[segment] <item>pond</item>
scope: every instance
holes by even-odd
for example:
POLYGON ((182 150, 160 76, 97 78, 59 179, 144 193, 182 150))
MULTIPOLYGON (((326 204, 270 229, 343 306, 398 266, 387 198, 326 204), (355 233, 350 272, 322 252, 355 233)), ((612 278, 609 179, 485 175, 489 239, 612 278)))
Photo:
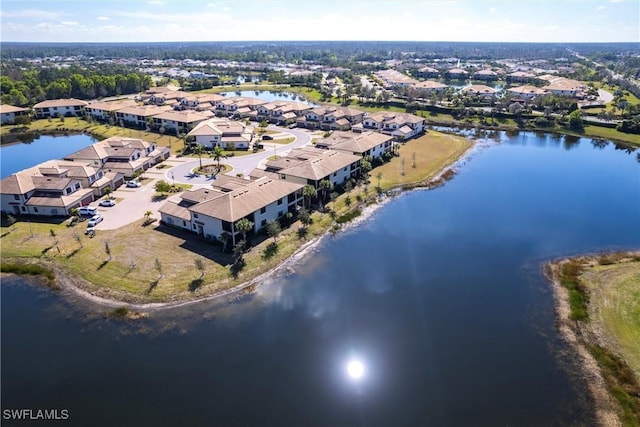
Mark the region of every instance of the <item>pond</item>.
POLYGON ((640 247, 640 193, 636 155, 586 138, 568 142, 562 137, 523 132, 509 136, 503 133, 487 141, 464 162, 454 180, 432 191, 414 191, 394 198, 356 228, 327 238, 288 273, 271 278, 254 293, 230 303, 208 302, 153 313, 136 323, 103 318, 106 308, 96 308, 73 297, 26 284, 23 279, 4 279, 2 286, 2 408, 68 408, 70 417, 64 425, 223 425, 386 426, 393 425, 492 426, 591 425, 592 405, 555 328, 552 294, 540 266, 552 258, 590 252, 640 247))
POLYGON ((222 92, 218 94, 229 97, 233 97, 237 96, 257 98, 268 102, 281 101, 294 101, 309 105, 316 105, 303 97, 297 93, 273 91, 271 91, 237 90, 237 91, 222 92))
POLYGON ((96 142, 96 139, 88 135, 80 134, 82 135, 58 136, 43 135, 28 143, 15 143, 1 146, 0 151, 0 155, 1 177, 4 178, 12 174, 49 160, 62 158, 67 155, 86 147, 96 142))

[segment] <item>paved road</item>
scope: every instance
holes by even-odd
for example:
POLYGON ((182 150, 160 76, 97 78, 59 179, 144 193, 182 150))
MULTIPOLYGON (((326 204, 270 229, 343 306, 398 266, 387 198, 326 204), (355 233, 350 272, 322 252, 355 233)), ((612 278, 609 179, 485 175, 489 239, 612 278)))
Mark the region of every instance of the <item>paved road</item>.
MULTIPOLYGON (((272 126, 267 129, 290 134, 295 137, 295 141, 285 145, 264 141, 263 144, 266 150, 257 153, 246 155, 227 158, 222 162, 230 166, 234 169, 226 174, 235 175, 241 172, 245 177, 262 162, 275 154, 281 155, 289 151, 293 148, 304 146, 311 142, 311 132, 299 129, 289 129, 272 126)), ((201 184, 205 185, 210 184, 212 179, 205 176, 193 175, 191 171, 199 165, 199 160, 190 158, 185 161, 183 159, 171 158, 168 163, 174 164, 179 161, 181 163, 176 165, 167 171, 164 179, 168 182, 195 184, 201 184)), ((202 164, 216 164, 211 158, 202 158, 202 164)))

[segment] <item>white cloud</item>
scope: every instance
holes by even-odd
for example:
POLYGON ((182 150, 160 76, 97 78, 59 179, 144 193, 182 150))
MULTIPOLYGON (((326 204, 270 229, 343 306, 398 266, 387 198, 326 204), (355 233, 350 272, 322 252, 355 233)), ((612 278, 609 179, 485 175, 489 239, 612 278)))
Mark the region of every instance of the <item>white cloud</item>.
POLYGON ((498 10, 494 7, 491 7, 489 10, 490 13, 494 13, 498 10))
POLYGON ((61 24, 67 26, 75 26, 79 25, 79 23, 75 21, 61 21, 61 24))
POLYGON ((624 0, 610 0, 610 3, 620 3, 624 2, 624 0))
POLYGON ((600 5, 602 6, 598 6, 597 9, 598 10, 602 10, 606 9, 606 6, 600 5))
POLYGON ((105 16, 99 16, 98 15, 97 20, 104 21, 108 21, 112 18, 105 16))
POLYGON ((165 3, 164 1, 160 0, 152 0, 148 1, 148 4, 153 5, 164 5, 165 3))
POLYGON ((59 18, 61 15, 57 12, 51 12, 43 10, 31 9, 26 9, 12 12, 2 12, 2 17, 11 18, 16 18, 39 19, 52 19, 59 18))

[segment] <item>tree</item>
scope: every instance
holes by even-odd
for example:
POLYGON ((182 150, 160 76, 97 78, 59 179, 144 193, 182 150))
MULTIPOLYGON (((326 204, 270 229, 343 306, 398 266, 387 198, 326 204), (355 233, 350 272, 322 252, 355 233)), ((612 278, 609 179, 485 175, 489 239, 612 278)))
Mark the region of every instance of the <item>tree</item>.
POLYGON ((311 223, 311 217, 309 212, 306 208, 302 207, 298 212, 298 217, 301 223, 306 227, 308 227, 311 223))
POLYGON ((217 171, 220 172, 221 168, 221 167, 220 163, 222 159, 226 159, 228 157, 224 155, 223 149, 220 146, 216 145, 213 149, 211 156, 216 162, 217 164, 217 171))
POLYGON ((227 232, 223 232, 218 236, 218 240, 222 243, 223 246, 222 251, 223 253, 226 252, 228 243, 231 239, 231 235, 227 232))
POLYGON ((234 259, 234 263, 239 265, 243 262, 243 258, 244 250, 246 242, 245 240, 241 240, 234 245, 233 250, 234 259))
POLYGON ((205 273, 205 265, 202 259, 198 258, 194 262, 196 269, 200 271, 200 279, 202 279, 205 273))
POLYGON ((107 199, 111 199, 113 198, 112 195, 113 189, 112 191, 111 187, 106 187, 104 191, 104 194, 109 198, 107 199))
POLYGON ((372 170, 372 164, 369 160, 365 159, 362 159, 360 163, 361 171, 362 176, 367 177, 369 172, 372 170))
POLYGON ((274 243, 277 243, 277 239, 282 230, 280 224, 277 220, 271 220, 267 222, 266 227, 267 234, 274 239, 274 243))
POLYGON ((154 213, 150 210, 146 210, 144 214, 145 220, 145 224, 147 224, 151 222, 151 215, 154 213))
POLYGON ((326 200, 328 193, 332 191, 334 186, 332 182, 328 179, 324 179, 319 182, 319 191, 320 189, 322 196, 321 195, 323 203, 326 200))
POLYGON ((158 180, 155 184, 155 190, 162 193, 165 192, 169 192, 172 190, 172 186, 167 182, 163 180, 158 180))
POLYGON ((381 189, 381 182, 382 174, 383 173, 379 172, 376 174, 377 184, 377 188, 380 189, 381 189))
POLYGON ((350 207, 352 203, 352 200, 350 195, 347 195, 345 199, 345 203, 347 207, 350 207))
POLYGON ((307 201, 308 199, 308 205, 310 208, 311 204, 311 199, 317 196, 317 190, 312 186, 308 184, 303 187, 303 188, 302 192, 303 196, 307 201))
POLYGON ((254 225, 250 220, 246 218, 242 218, 241 220, 237 221, 235 225, 235 229, 242 234, 242 241, 246 243, 246 237, 248 232, 252 230, 254 225))
POLYGON ((201 157, 204 152, 204 148, 201 144, 191 145, 191 152, 199 157, 199 165, 201 171, 203 167, 201 157))
POLYGON ((572 130, 580 132, 584 130, 584 125, 582 119, 581 112, 578 110, 571 112, 569 116, 569 128, 572 130))

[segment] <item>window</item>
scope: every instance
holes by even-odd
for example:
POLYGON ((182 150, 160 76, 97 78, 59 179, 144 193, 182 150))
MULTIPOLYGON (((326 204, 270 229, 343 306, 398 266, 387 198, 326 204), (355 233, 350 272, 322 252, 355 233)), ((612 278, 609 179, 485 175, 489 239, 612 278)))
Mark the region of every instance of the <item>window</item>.
POLYGON ((261 227, 265 227, 267 223, 267 220, 265 219, 264 218, 261 222, 261 227))
POLYGON ((193 217, 196 218, 198 218, 198 214, 197 213, 193 213, 193 217))
POLYGON ((20 200, 20 196, 18 195, 14 195, 14 200, 20 200))
POLYGON ((282 180, 286 180, 286 175, 284 174, 280 174, 281 181, 282 180))
POLYGON ((342 170, 346 172, 347 171, 347 167, 346 167, 342 170))
POLYGON ((333 173, 333 177, 336 177, 337 175, 337 173, 333 173))
POLYGON ((279 199, 277 202, 277 205, 282 205, 283 201, 283 199, 279 199))
POLYGON ((262 207, 260 211, 261 214, 265 214, 266 212, 266 207, 262 207))
POLYGON ((283 215, 283 211, 279 211, 278 214, 278 218, 282 217, 283 215))
POLYGON ((37 207, 34 207, 34 212, 39 212, 37 207))
POLYGON ((186 227, 187 225, 186 221, 183 220, 183 226, 186 227))

